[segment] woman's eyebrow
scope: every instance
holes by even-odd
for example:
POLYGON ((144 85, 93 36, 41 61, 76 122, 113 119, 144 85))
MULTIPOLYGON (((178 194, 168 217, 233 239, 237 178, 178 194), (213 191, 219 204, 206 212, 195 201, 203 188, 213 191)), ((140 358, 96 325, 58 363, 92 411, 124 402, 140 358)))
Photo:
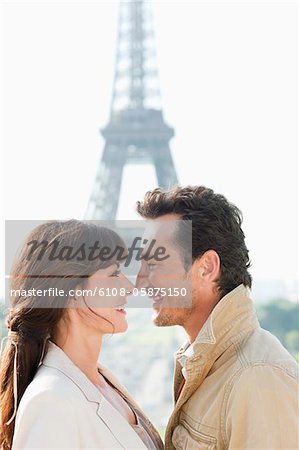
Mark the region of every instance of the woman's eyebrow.
POLYGON ((123 264, 125 263, 127 259, 129 254, 127 252, 126 254, 122 256, 122 257, 117 260, 117 261, 119 264, 123 264))

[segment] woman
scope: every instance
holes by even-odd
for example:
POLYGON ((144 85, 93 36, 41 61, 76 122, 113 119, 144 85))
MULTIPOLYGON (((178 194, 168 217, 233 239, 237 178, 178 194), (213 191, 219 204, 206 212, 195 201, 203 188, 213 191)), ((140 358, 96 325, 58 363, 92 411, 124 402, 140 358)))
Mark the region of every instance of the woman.
POLYGON ((8 334, 5 348, 1 353, 0 386, 1 416, 0 447, 4 450, 18 450, 30 448, 43 449, 67 448, 72 449, 102 448, 109 449, 162 449, 163 445, 158 433, 128 393, 108 371, 98 364, 103 335, 127 331, 127 325, 124 308, 127 296, 131 294, 133 285, 120 271, 120 259, 126 257, 126 248, 124 242, 114 231, 88 223, 72 220, 64 222, 51 222, 38 226, 27 239, 13 268, 11 278, 11 291, 19 296, 12 298, 12 306, 7 320, 8 334))

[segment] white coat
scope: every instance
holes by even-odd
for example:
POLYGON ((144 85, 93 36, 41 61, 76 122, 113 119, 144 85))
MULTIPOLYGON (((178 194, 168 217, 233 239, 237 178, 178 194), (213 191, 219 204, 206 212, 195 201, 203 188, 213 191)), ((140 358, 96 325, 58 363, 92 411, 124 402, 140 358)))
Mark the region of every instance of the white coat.
MULTIPOLYGON (((12 450, 22 450, 35 448, 41 450, 74 449, 146 449, 144 443, 126 420, 105 398, 100 391, 57 345, 50 341, 48 341, 48 350, 32 381, 28 386, 20 402, 16 416, 12 450)), ((99 371, 140 411, 138 407, 129 394, 107 370, 98 364, 99 371)), ((154 434, 159 435, 152 425, 147 421, 154 434)))

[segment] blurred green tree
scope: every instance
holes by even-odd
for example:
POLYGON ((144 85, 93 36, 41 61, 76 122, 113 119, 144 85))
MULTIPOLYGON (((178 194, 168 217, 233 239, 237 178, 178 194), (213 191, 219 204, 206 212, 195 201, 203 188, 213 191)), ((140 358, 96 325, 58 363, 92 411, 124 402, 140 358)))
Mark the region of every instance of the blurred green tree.
POLYGON ((287 333, 285 338, 286 342, 287 348, 289 348, 291 352, 298 353, 299 351, 299 330, 292 330, 287 333))
POLYGON ((281 299, 276 299, 264 304, 257 304, 257 313, 262 327, 275 335, 288 350, 294 355, 299 352, 299 303, 281 299))

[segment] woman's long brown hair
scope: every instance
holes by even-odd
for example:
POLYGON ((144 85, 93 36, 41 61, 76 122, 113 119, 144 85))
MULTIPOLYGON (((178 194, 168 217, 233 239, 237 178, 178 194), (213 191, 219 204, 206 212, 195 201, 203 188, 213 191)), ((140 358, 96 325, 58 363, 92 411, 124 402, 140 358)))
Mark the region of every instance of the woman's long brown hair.
MULTIPOLYGON (((45 290, 51 287, 56 287, 67 292, 83 282, 91 275, 101 268, 111 265, 118 259, 116 254, 108 261, 90 258, 54 259, 49 257, 52 247, 48 246, 42 258, 32 257, 28 259, 28 246, 31 241, 48 242, 59 241, 60 248, 68 246, 77 249, 82 245, 87 249, 97 243, 100 248, 108 246, 113 254, 113 249, 120 248, 126 249, 124 242, 115 232, 107 228, 97 226, 93 223, 87 223, 74 220, 67 221, 54 221, 43 224, 34 229, 22 247, 21 251, 12 267, 10 289, 28 292, 32 288, 45 290)), ((18 392, 17 401, 17 407, 27 387, 34 377, 42 357, 47 351, 47 336, 53 336, 58 323, 63 316, 69 300, 68 296, 62 297, 49 296, 40 298, 32 296, 11 297, 9 310, 6 321, 7 330, 18 332, 17 377, 18 392)), ((15 347, 8 338, 1 358, 0 367, 0 450, 11 450, 13 439, 15 419, 7 426, 7 423, 14 413, 13 373, 14 367, 15 347)), ((87 306, 91 312, 96 313, 87 306)))

